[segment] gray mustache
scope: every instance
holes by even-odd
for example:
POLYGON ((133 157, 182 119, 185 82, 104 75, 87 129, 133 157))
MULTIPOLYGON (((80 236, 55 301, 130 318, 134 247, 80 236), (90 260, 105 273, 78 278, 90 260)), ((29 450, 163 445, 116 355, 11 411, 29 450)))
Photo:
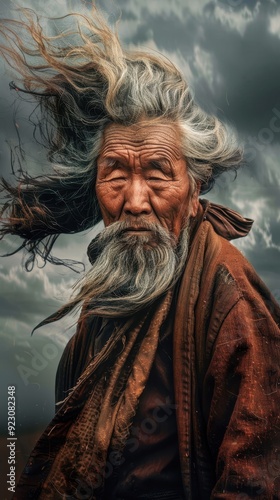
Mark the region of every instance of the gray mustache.
MULTIPOLYGON (((137 218, 137 222, 134 218, 128 218, 124 221, 117 221, 104 228, 89 244, 87 250, 87 255, 90 262, 93 265, 101 251, 105 250, 104 245, 109 244, 112 239, 121 239, 125 242, 127 241, 128 246, 139 243, 138 236, 128 236, 126 232, 130 229, 142 229, 151 232, 152 238, 156 244, 165 244, 169 245, 174 249, 176 245, 175 237, 167 232, 167 230, 157 223, 149 222, 143 218, 137 218)), ((143 242, 147 243, 147 239, 143 237, 143 242)))

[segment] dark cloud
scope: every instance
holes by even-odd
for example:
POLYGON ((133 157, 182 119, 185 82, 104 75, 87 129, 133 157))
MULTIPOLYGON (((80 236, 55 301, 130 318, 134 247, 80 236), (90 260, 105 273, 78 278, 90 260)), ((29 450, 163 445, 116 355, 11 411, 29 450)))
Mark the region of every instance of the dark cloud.
POLYGON ((186 58, 192 53, 193 46, 195 42, 197 34, 197 27, 193 22, 193 16, 188 12, 185 19, 180 19, 179 14, 173 13, 152 15, 150 11, 146 8, 141 9, 141 23, 134 35, 131 39, 132 43, 139 44, 145 43, 147 41, 152 37, 159 49, 164 49, 171 52, 179 49, 186 58))
POLYGON ((22 341, 18 339, 12 345, 7 338, 2 338, 1 361, 2 373, 5 374, 5 384, 2 378, 0 389, 0 431, 6 435, 6 413, 5 409, 7 398, 7 385, 13 385, 16 387, 17 407, 17 434, 20 438, 20 426, 25 432, 29 430, 42 429, 48 420, 50 420, 54 413, 54 395, 55 375, 57 366, 62 353, 62 346, 47 336, 42 337, 38 337, 22 341))
MULTIPOLYGON (((263 242, 261 236, 256 238, 256 243, 259 251, 252 250, 248 250, 246 253, 247 257, 252 264, 258 271, 259 275, 266 277, 271 273, 275 275, 275 262, 279 262, 280 258, 280 249, 272 248, 267 248, 263 247, 263 242)), ((272 292, 276 292, 274 286, 270 288, 272 292)), ((278 279, 277 289, 280 288, 279 281, 278 279)))
POLYGON ((246 7, 253 11, 259 2, 260 4, 259 0, 217 0, 217 2, 214 2, 210 4, 209 5, 210 8, 210 5, 217 5, 221 6, 231 14, 235 11, 240 11, 244 9, 244 7, 246 7))
POLYGON ((260 129, 268 126, 273 115, 273 108, 280 108, 280 96, 279 92, 280 70, 279 60, 280 38, 276 35, 269 32, 269 15, 273 14, 274 9, 270 9, 262 3, 259 12, 255 14, 252 21, 248 22, 245 31, 241 33, 218 20, 212 15, 203 22, 203 35, 200 42, 203 49, 212 54, 214 72, 221 76, 221 85, 217 86, 216 103, 217 107, 222 109, 228 119, 236 125, 243 132, 258 133, 260 129))

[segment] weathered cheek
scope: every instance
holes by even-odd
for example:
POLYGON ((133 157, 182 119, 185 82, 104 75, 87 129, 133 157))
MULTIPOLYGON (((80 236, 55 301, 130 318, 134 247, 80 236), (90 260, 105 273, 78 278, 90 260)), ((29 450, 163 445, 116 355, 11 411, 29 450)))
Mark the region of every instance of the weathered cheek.
POLYGON ((123 196, 119 193, 115 193, 107 184, 96 184, 96 194, 97 198, 103 217, 105 224, 107 220, 111 222, 116 218, 120 210, 122 204, 122 200, 123 196))
POLYGON ((172 189, 168 190, 162 194, 159 198, 158 202, 162 207, 168 217, 174 216, 184 210, 184 206, 188 204, 188 194, 183 193, 179 187, 175 187, 172 189))
POLYGON ((178 194, 176 190, 172 190, 165 193, 155 199, 151 200, 155 211, 161 221, 164 222, 167 227, 171 230, 173 229, 174 223, 179 216, 179 214, 182 209, 182 203, 180 202, 180 198, 178 198, 178 194))
POLYGON ((171 231, 177 236, 180 234, 182 227, 185 223, 186 217, 190 215, 190 197, 189 192, 182 191, 179 186, 175 187, 169 191, 165 193, 164 197, 158 200, 158 212, 161 216, 161 219, 169 229, 171 231))

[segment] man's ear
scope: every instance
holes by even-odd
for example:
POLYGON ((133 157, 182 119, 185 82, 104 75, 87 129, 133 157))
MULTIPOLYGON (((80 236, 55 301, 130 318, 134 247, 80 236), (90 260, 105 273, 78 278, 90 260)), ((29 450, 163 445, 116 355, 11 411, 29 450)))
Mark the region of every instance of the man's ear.
POLYGON ((190 215, 191 217, 195 217, 197 213, 199 204, 199 196, 201 187, 201 183, 202 182, 198 181, 196 183, 195 189, 192 195, 190 202, 190 215))

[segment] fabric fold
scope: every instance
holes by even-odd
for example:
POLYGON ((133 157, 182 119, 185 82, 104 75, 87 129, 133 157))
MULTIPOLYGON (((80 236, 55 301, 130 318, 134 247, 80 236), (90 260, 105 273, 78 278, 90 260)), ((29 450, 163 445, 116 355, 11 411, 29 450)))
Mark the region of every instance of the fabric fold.
POLYGON ((254 221, 249 218, 245 218, 240 214, 236 211, 222 205, 211 202, 205 199, 200 199, 200 203, 204 211, 203 215, 203 219, 209 221, 213 227, 216 233, 228 240, 230 240, 246 236, 250 231, 254 221))

